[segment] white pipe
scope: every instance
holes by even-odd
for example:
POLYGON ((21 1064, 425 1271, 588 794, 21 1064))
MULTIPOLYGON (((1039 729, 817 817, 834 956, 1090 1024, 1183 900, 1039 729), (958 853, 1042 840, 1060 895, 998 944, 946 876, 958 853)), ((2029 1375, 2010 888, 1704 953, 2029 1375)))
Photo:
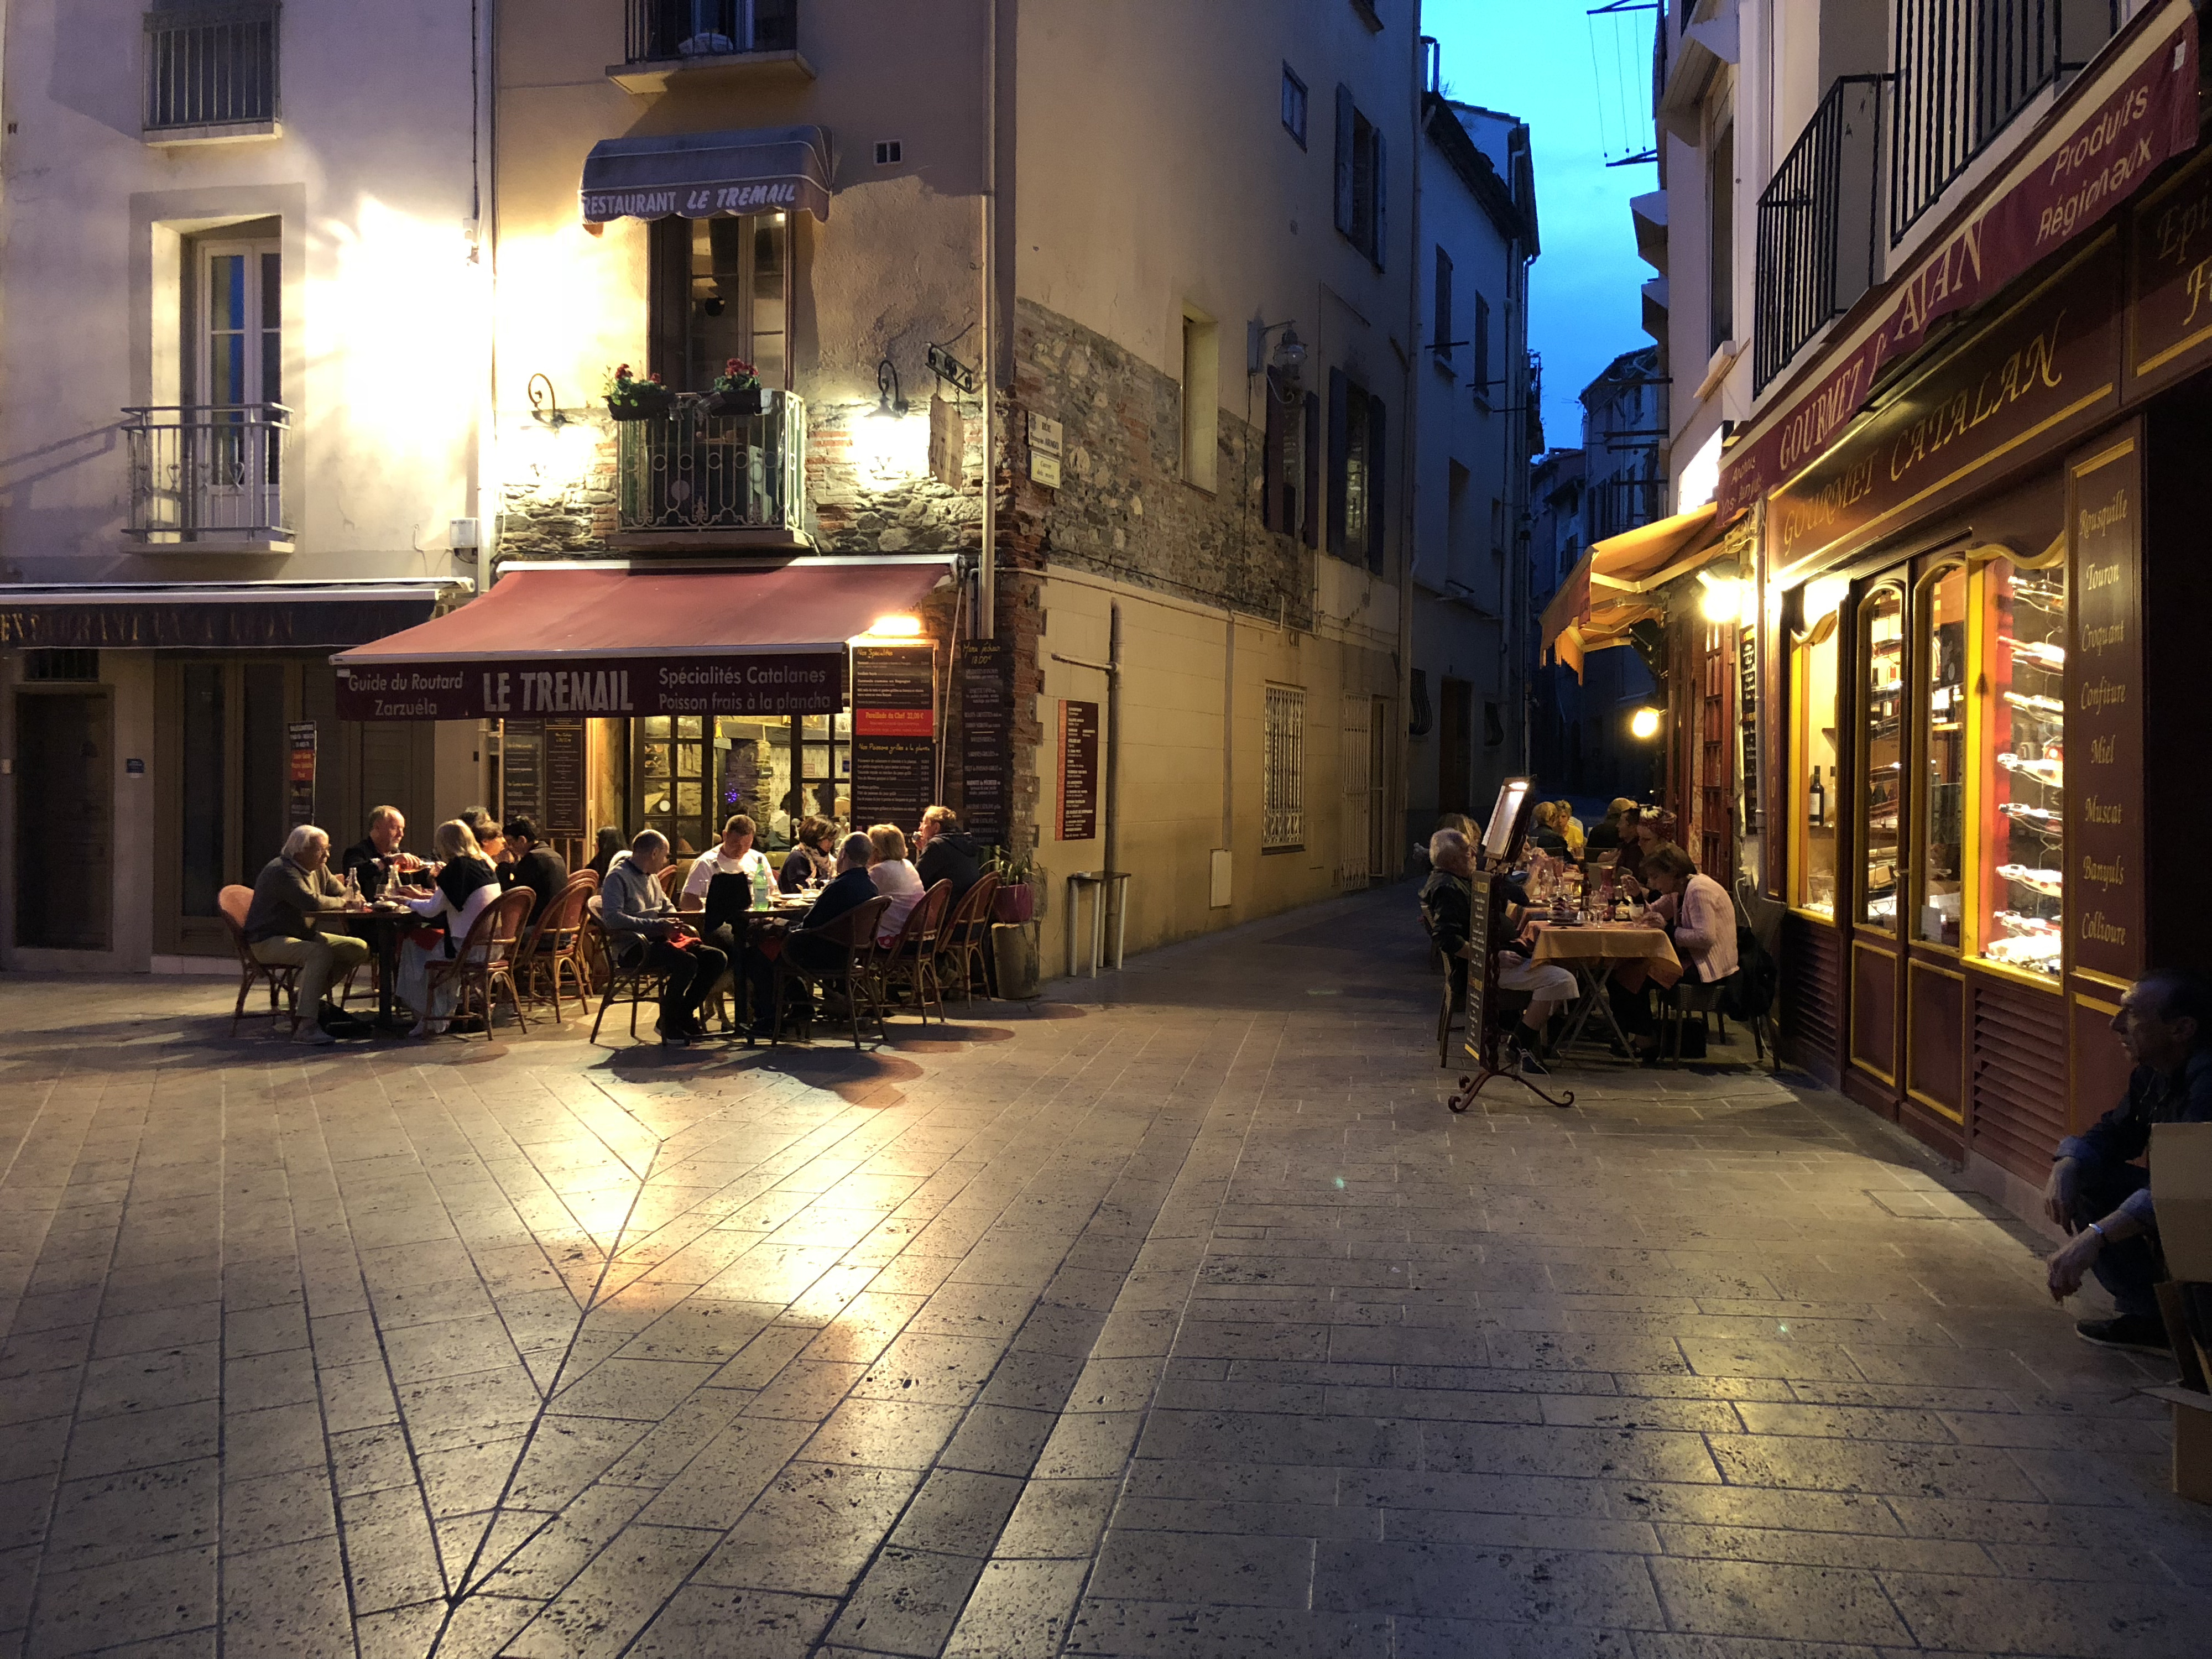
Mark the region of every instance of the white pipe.
POLYGON ((996 334, 994 324, 996 277, 995 246, 995 214, 998 161, 998 0, 984 0, 987 14, 986 172, 981 198, 981 303, 983 405, 981 442, 983 498, 975 625, 978 638, 995 639, 996 443, 995 399, 998 388, 995 370, 996 334))

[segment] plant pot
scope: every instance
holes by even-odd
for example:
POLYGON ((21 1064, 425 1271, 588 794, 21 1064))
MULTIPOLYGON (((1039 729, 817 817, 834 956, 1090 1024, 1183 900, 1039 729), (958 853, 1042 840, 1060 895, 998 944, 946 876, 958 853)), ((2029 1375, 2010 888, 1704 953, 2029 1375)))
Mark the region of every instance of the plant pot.
POLYGON ((1036 893, 1033 886, 1024 882, 1000 886, 994 896, 993 913, 994 921, 1003 923, 1017 924, 1028 922, 1034 918, 1036 893))
POLYGON ((666 415, 673 406, 676 394, 666 388, 651 386, 640 386, 621 398, 611 397, 606 400, 610 414, 616 422, 630 422, 658 418, 666 415))
POLYGON ((764 391, 758 386, 749 390, 708 392, 702 400, 702 411, 711 416, 755 417, 763 411, 764 391))

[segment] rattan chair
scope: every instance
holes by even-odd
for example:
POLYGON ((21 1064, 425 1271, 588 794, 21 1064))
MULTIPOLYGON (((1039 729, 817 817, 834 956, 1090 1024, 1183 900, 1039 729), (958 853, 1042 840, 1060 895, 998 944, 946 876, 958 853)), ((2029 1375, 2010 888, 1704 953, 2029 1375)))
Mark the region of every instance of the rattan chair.
POLYGON ((524 944, 514 969, 526 1000, 542 1005, 550 999, 558 1024, 565 1021, 561 996, 564 975, 573 978, 580 1009, 590 1006, 592 994, 586 955, 586 904, 598 889, 598 878, 587 870, 572 878, 565 888, 542 908, 524 944))
POLYGON ((626 989, 629 1003, 629 1035, 634 1041, 637 1036, 637 1009, 648 997, 657 1003, 665 993, 665 975, 647 966, 651 953, 641 951, 636 966, 623 967, 614 938, 604 927, 601 896, 595 894, 588 898, 586 930, 603 967, 605 977, 600 1005, 591 1031, 591 1041, 596 1044, 606 1011, 626 989))
POLYGON ((951 883, 942 879, 930 887, 915 905, 896 938, 877 955, 873 968, 878 1002, 887 1012, 894 987, 911 988, 918 1015, 926 1025, 930 1006, 934 1004, 941 1024, 945 1018, 936 969, 939 945, 951 902, 951 883))
POLYGON ((785 986, 796 980, 818 997, 826 987, 841 987, 847 1000, 854 1048, 861 1048, 860 1023, 864 1001, 878 1024, 879 1042, 888 1036, 877 993, 876 959, 878 951, 875 932, 890 899, 878 895, 814 930, 795 930, 787 935, 775 964, 774 986, 775 1021, 771 1042, 781 1042, 785 986), (828 969, 806 969, 793 960, 792 944, 802 940, 828 945, 842 952, 838 966, 828 969))
MULTIPOLYGON (((437 993, 446 981, 456 981, 453 1012, 437 1021, 450 1029, 453 1020, 475 1012, 482 1017, 488 1041, 494 1040, 493 1018, 495 993, 503 986, 520 1028, 526 1033, 527 1023, 514 972, 520 954, 532 894, 528 889, 519 888, 506 892, 488 904, 471 925, 454 958, 432 957, 427 964, 425 1002, 434 1007, 437 993)), ((425 1012, 420 1015, 426 1026, 438 1018, 425 1012)))
POLYGON ((949 973, 957 973, 962 1000, 972 1002, 975 983, 980 976, 987 996, 990 995, 989 946, 993 903, 1001 882, 995 872, 986 872, 963 894, 940 931, 938 962, 933 972, 942 989, 949 973))
POLYGON ((240 960, 241 975, 229 1036, 235 1037, 248 995, 257 983, 266 982, 271 1019, 289 1014, 289 1034, 297 1030, 300 1017, 297 1004, 298 966, 290 964, 264 963, 254 957, 243 933, 254 891, 248 886, 234 884, 223 887, 218 896, 218 911, 240 960))

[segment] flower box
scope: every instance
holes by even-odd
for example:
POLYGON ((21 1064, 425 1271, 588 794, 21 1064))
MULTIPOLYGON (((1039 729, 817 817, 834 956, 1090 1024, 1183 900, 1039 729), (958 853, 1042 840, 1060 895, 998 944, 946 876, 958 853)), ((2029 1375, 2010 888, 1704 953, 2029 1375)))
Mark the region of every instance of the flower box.
POLYGON ((702 398, 701 406, 703 412, 711 416, 749 417, 759 416, 763 410, 764 395, 762 388, 756 386, 746 390, 710 392, 702 398))
POLYGON ((674 405, 675 393, 665 387, 651 382, 634 382, 621 396, 609 396, 607 402, 610 415, 617 422, 641 421, 665 416, 674 405))

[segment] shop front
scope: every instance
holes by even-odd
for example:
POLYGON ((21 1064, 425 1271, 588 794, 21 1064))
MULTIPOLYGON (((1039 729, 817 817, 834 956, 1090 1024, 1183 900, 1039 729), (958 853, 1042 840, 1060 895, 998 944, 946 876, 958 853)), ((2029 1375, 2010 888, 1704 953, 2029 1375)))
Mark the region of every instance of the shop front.
MULTIPOLYGON (((2143 168, 2134 198, 2028 264, 1867 398, 1760 502, 1762 804, 1776 826, 1762 862, 1765 889, 1789 906, 1782 941, 1782 1035, 1786 1055, 1965 1165, 1980 1187, 2026 1212, 2060 1138, 2108 1108, 2124 1085, 2124 1060, 2106 1028, 2127 987, 2152 965, 2204 965, 2212 945, 2194 845, 2209 793, 2185 751, 2212 580, 2203 552, 2202 458, 2212 426, 2212 306, 2204 306, 2212 155, 2143 168)), ((1870 295, 1877 339, 1911 294, 1870 295)), ((2076 118, 2094 122, 2100 89, 2088 89, 2076 118)), ((2004 257, 1993 235, 1976 256, 1995 268, 2004 257)))
POLYGON ((682 857, 706 849, 728 816, 743 811, 760 823, 763 845, 781 849, 807 817, 847 825, 887 821, 912 828, 925 806, 945 798, 944 696, 957 650, 953 562, 945 557, 805 558, 719 566, 686 560, 511 563, 483 598, 438 620, 334 656, 341 708, 366 723, 434 718, 483 720, 497 761, 495 811, 529 816, 574 865, 589 859, 599 829, 661 830, 682 857))

